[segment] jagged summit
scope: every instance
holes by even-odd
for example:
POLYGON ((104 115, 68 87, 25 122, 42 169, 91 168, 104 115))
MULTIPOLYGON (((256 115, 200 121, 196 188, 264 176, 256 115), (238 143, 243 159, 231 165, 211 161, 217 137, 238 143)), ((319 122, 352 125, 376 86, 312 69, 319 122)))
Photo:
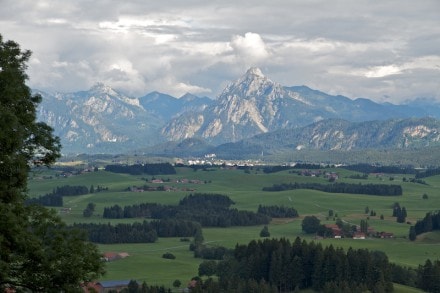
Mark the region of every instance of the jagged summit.
POLYGON ((248 69, 245 75, 256 75, 256 76, 264 78, 265 76, 260 69, 261 68, 256 67, 252 67, 248 69))
POLYGON ((278 84, 273 82, 268 78, 264 75, 260 69, 256 67, 252 67, 247 70, 247 72, 234 82, 228 85, 224 90, 220 96, 219 99, 223 96, 228 96, 233 95, 245 97, 259 96, 263 93, 277 86, 282 87, 278 84))
POLYGON ((93 93, 101 93, 111 95, 117 95, 116 91, 112 88, 109 86, 108 86, 101 82, 97 82, 91 87, 89 91, 93 93))

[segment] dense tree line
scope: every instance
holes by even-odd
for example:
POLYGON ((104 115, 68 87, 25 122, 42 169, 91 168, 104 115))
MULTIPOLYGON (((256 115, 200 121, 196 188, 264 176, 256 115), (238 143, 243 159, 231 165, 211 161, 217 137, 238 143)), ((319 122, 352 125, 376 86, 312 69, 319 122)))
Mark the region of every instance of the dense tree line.
POLYGON ((440 168, 436 168, 434 169, 429 169, 424 171, 418 172, 416 173, 415 178, 417 179, 424 178, 437 175, 440 175, 440 168))
POLYGON ((89 188, 88 188, 85 186, 75 186, 66 185, 59 187, 57 186, 52 192, 53 195, 66 196, 71 196, 84 195, 89 193, 89 188))
POLYGON ((296 169, 319 169, 327 167, 325 166, 321 166, 320 164, 304 163, 298 163, 293 167, 296 169))
POLYGON ((63 197, 59 195, 50 193, 45 195, 36 197, 37 198, 30 198, 26 200, 26 204, 28 205, 33 204, 38 204, 43 206, 62 207, 63 205, 63 197))
POLYGON ((440 293, 440 260, 431 261, 430 259, 427 259, 423 265, 422 264, 417 267, 418 268, 404 267, 395 264, 391 264, 390 266, 392 277, 393 282, 404 285, 421 289, 427 292, 440 293))
POLYGON ((387 256, 382 252, 348 248, 347 253, 341 248, 335 248, 331 246, 324 248, 319 244, 312 242, 308 243, 298 238, 292 243, 285 239, 275 240, 253 241, 246 245, 237 245, 230 255, 222 261, 217 261, 210 260, 202 262, 199 267, 199 276, 218 276, 218 282, 210 278, 203 282, 200 278, 193 292, 297 292, 301 289, 310 288, 320 292, 393 292, 392 282, 418 288, 428 292, 440 293, 440 260, 428 260, 417 268, 399 266, 388 262, 387 256))
POLYGON ((427 213, 423 219, 416 222, 414 226, 414 232, 416 236, 420 234, 437 230, 440 230, 440 211, 434 211, 436 212, 431 212, 427 213))
POLYGON ((124 218, 143 217, 157 219, 165 219, 167 218, 180 219, 199 222, 203 227, 218 227, 241 226, 246 226, 268 224, 271 218, 266 215, 249 211, 245 211, 234 209, 229 207, 233 202, 230 198, 224 195, 214 194, 192 194, 182 199, 177 206, 171 205, 164 205, 153 203, 145 203, 137 205, 126 206, 123 208, 118 205, 104 208, 103 218, 124 218))
POLYGON ((228 208, 236 202, 231 200, 228 196, 220 194, 207 194, 195 193, 184 197, 183 199, 178 202, 180 206, 193 206, 201 207, 205 206, 220 207, 228 208))
POLYGON ((324 248, 319 244, 312 242, 308 243, 298 238, 292 243, 285 239, 279 239, 252 241, 247 245, 237 245, 231 258, 218 262, 215 272, 219 279, 220 292, 225 292, 230 280, 235 280, 235 283, 259 282, 263 281, 271 288, 275 287, 277 292, 289 292, 300 289, 311 288, 318 291, 331 292, 340 292, 333 290, 345 288, 345 292, 363 292, 367 290, 374 292, 392 292, 393 288, 390 267, 387 256, 380 252, 371 252, 365 249, 350 249, 346 252, 341 248, 335 248, 331 246, 324 248))
POLYGON ((310 189, 317 190, 325 192, 334 193, 339 193, 362 194, 384 196, 398 196, 402 195, 402 187, 399 185, 371 184, 359 184, 337 183, 330 184, 308 183, 296 183, 289 183, 275 184, 270 187, 263 187, 262 191, 280 191, 300 189, 310 189))
POLYGON ((48 193, 44 195, 34 198, 30 198, 26 200, 26 204, 37 204, 45 206, 50 206, 59 207, 63 206, 63 196, 74 196, 88 194, 90 190, 85 186, 76 186, 64 185, 66 186, 57 187, 53 189, 52 193, 48 193))
POLYGON ((169 205, 165 205, 154 203, 143 203, 141 204, 135 204, 130 206, 126 206, 122 207, 118 205, 113 206, 104 208, 103 217, 104 218, 116 219, 121 218, 151 218, 155 219, 168 218, 174 218, 176 213, 174 206, 169 205))
POLYGON ((419 265, 417 272, 416 287, 428 292, 436 293, 440 293, 440 260, 436 260, 432 262, 429 258, 424 265, 419 265))
POLYGON ((167 163, 158 163, 154 164, 145 164, 123 165, 107 165, 104 170, 115 173, 123 173, 133 175, 140 175, 144 174, 153 175, 163 175, 176 174, 176 170, 171 164, 167 163))
POLYGON ((283 166, 280 165, 276 166, 266 166, 263 168, 263 172, 266 173, 275 173, 277 172, 289 170, 293 168, 294 167, 288 166, 283 166))
POLYGON ((74 228, 82 229, 86 231, 91 242, 106 244, 121 243, 151 243, 156 241, 158 237, 191 237, 195 235, 198 230, 200 234, 201 229, 200 224, 194 222, 182 220, 172 220, 168 219, 148 222, 146 221, 129 224, 120 223, 116 225, 106 224, 82 223, 73 225, 74 228))
POLYGON ((175 217, 199 222, 203 227, 219 227, 242 226, 248 226, 268 224, 272 220, 268 216, 254 212, 234 209, 228 209, 224 208, 218 209, 213 208, 211 209, 197 210, 193 210, 189 207, 188 207, 176 213, 175 217))
POLYGON ((268 216, 274 218, 291 218, 298 217, 299 215, 296 209, 288 207, 275 205, 273 206, 265 206, 259 205, 257 212, 268 216))
POLYGON ((347 178, 353 179, 357 179, 364 180, 368 179, 368 174, 364 173, 365 174, 360 175, 362 174, 356 174, 348 176, 347 178))
POLYGON ((231 255, 233 251, 222 246, 217 246, 209 247, 205 245, 198 245, 197 247, 193 246, 194 256, 194 257, 199 258, 210 260, 222 260, 224 259, 226 255, 231 255))
POLYGON ((371 173, 376 173, 397 174, 416 174, 416 170, 414 167, 410 166, 376 166, 368 164, 354 164, 356 165, 352 165, 344 166, 343 168, 348 170, 355 171, 368 174, 371 173))

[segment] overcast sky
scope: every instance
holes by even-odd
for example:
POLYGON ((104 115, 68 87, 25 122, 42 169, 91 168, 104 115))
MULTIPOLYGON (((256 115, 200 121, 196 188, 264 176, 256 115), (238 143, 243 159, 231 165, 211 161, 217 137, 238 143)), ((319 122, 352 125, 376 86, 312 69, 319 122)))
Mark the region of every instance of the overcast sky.
POLYGON ((28 71, 30 78, 29 87, 49 91, 71 92, 88 89, 97 82, 102 82, 131 96, 139 97, 155 90, 178 97, 187 92, 215 98, 229 82, 236 80, 251 66, 259 67, 267 77, 286 86, 303 85, 332 94, 341 94, 351 98, 366 97, 381 102, 387 101, 397 103, 422 97, 440 100, 440 0, 351 1, 307 0, 235 1, 178 0, 166 1, 139 0, 135 1, 75 0, 70 1, 22 0, 0 0, 0 32, 4 39, 12 39, 33 52, 28 71))

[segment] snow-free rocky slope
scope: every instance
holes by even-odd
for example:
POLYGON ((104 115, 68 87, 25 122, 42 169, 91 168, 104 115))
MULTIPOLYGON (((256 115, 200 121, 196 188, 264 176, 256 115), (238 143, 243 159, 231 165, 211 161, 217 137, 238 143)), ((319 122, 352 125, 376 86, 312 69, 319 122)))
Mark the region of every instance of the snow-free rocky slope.
POLYGON ((225 88, 216 101, 202 111, 184 114, 170 121, 163 129, 162 133, 168 140, 177 141, 192 137, 202 138, 211 143, 218 144, 229 142, 234 142, 260 134, 282 129, 289 129, 303 126, 329 118, 337 118, 355 122, 374 120, 383 120, 393 118, 404 118, 413 116, 424 117, 424 110, 389 104, 378 104, 366 99, 358 99, 354 100, 341 96, 331 96, 304 86, 286 87, 269 79, 257 68, 251 68, 239 79, 225 88))

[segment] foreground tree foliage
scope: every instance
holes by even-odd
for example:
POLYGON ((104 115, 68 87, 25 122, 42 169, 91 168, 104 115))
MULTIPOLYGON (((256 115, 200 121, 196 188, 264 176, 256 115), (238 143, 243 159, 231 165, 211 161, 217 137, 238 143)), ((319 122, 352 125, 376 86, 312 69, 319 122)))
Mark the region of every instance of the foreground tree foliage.
POLYGON ((38 292, 76 291, 81 282, 91 280, 104 273, 97 247, 85 241, 85 236, 79 232, 68 229, 52 211, 36 205, 25 205, 28 173, 33 166, 49 166, 60 156, 60 147, 59 138, 52 136, 52 129, 44 123, 36 122, 36 108, 41 99, 39 95, 32 95, 30 90, 25 84, 27 77, 24 71, 31 52, 21 50, 18 44, 12 41, 4 41, 0 34, 0 179, 0 292, 7 288, 26 289, 38 292))

